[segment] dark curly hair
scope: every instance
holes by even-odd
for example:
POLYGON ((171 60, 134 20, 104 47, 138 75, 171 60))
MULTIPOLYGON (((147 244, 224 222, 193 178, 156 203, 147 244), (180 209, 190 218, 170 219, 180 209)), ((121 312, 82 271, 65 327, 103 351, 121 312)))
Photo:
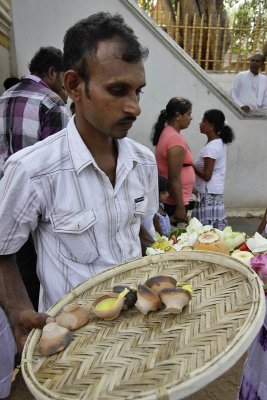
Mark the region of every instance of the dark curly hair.
POLYGON ((85 82, 88 88, 89 77, 88 72, 88 62, 95 57, 99 42, 108 39, 116 38, 121 44, 121 59, 128 62, 139 62, 146 58, 148 54, 148 50, 142 47, 139 42, 133 31, 129 26, 125 24, 123 17, 117 14, 113 16, 110 13, 100 12, 78 22, 67 31, 64 38, 64 60, 65 70, 71 69, 76 71, 85 82))
POLYGON ((32 74, 36 74, 42 77, 48 73, 50 67, 54 67, 57 72, 61 72, 64 71, 63 54, 61 50, 51 46, 49 47, 42 47, 37 51, 32 59, 29 64, 29 70, 32 74))

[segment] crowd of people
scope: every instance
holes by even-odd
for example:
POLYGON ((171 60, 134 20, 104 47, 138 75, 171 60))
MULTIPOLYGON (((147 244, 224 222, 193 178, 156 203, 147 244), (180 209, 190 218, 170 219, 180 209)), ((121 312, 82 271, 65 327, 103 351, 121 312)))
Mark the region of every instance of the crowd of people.
MULTIPOLYGON (((65 33, 63 53, 54 47, 40 48, 29 63, 29 75, 15 81, 5 81, 6 86, 11 84, 0 98, 0 306, 0 345, 2 349, 0 372, 0 399, 9 395, 15 352, 21 352, 29 331, 35 327, 43 327, 49 318, 45 311, 71 289, 86 279, 113 266, 142 256, 155 239, 143 221, 148 217, 158 234, 170 236, 171 224, 187 223, 192 193, 199 197, 191 213, 203 223, 222 229, 227 225, 223 198, 226 168, 226 144, 231 143, 235 135, 220 109, 205 110, 199 131, 206 136, 207 142, 194 161, 189 145, 181 132, 189 127, 192 117, 192 102, 184 97, 172 97, 161 112, 153 128, 152 141, 155 148, 155 155, 146 147, 126 136, 141 111, 139 103, 142 90, 146 83, 144 63, 149 51, 142 47, 133 31, 120 16, 107 13, 98 13, 76 23, 65 33), (71 99, 71 116, 66 112, 67 97, 71 99)), ((252 109, 251 103, 243 102, 239 104, 246 113, 245 105, 252 109)), ((252 58, 251 65, 258 64, 252 58)))

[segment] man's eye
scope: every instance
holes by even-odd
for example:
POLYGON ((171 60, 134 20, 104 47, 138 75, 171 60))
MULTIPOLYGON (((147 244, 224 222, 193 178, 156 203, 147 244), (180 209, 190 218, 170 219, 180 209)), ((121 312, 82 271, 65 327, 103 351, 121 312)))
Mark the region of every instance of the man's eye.
POLYGON ((139 95, 144 93, 142 88, 136 90, 136 94, 139 95))
POLYGON ((122 87, 112 87, 110 90, 111 94, 116 95, 114 96, 119 96, 125 94, 125 89, 122 87))

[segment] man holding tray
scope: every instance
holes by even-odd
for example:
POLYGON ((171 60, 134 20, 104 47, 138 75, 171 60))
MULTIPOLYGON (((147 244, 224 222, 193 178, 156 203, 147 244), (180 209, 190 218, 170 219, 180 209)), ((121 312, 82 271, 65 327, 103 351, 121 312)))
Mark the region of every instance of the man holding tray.
POLYGON ((21 247, 32 232, 37 253, 37 270, 40 281, 39 311, 43 312, 74 287, 88 278, 113 266, 142 256, 142 249, 151 244, 152 240, 141 227, 141 217, 153 216, 158 207, 157 169, 154 156, 150 150, 127 137, 128 132, 141 110, 139 104, 140 95, 146 83, 143 61, 148 53, 141 46, 133 32, 119 15, 112 16, 106 13, 99 13, 77 23, 67 31, 64 40, 64 61, 65 65, 64 86, 68 95, 75 102, 76 113, 66 128, 49 138, 12 155, 6 164, 5 174, 0 184, 0 304, 8 317, 20 352, 31 328, 44 325, 47 315, 35 313, 22 282, 14 261, 14 255, 21 247))

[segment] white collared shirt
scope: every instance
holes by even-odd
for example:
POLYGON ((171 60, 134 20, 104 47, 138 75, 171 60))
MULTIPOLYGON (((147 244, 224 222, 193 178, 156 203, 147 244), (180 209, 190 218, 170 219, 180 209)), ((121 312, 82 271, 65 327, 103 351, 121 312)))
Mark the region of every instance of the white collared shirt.
POLYGON ((141 217, 145 215, 154 215, 158 208, 157 167, 153 153, 146 147, 128 138, 117 140, 118 152, 115 187, 113 187, 108 177, 98 166, 82 140, 76 128, 73 117, 66 128, 50 137, 11 156, 6 163, 6 171, 0 183, 0 254, 12 254, 18 251, 28 237, 29 233, 33 233, 38 258, 37 263, 37 271, 41 284, 39 310, 44 311, 71 289, 86 279, 113 266, 141 256, 139 234, 141 217))
POLYGON ((231 96, 236 104, 241 107, 244 106, 249 106, 251 110, 258 110, 266 107, 265 103, 265 99, 267 95, 267 80, 266 76, 260 73, 255 75, 249 70, 238 73, 234 78, 231 89, 231 96))

